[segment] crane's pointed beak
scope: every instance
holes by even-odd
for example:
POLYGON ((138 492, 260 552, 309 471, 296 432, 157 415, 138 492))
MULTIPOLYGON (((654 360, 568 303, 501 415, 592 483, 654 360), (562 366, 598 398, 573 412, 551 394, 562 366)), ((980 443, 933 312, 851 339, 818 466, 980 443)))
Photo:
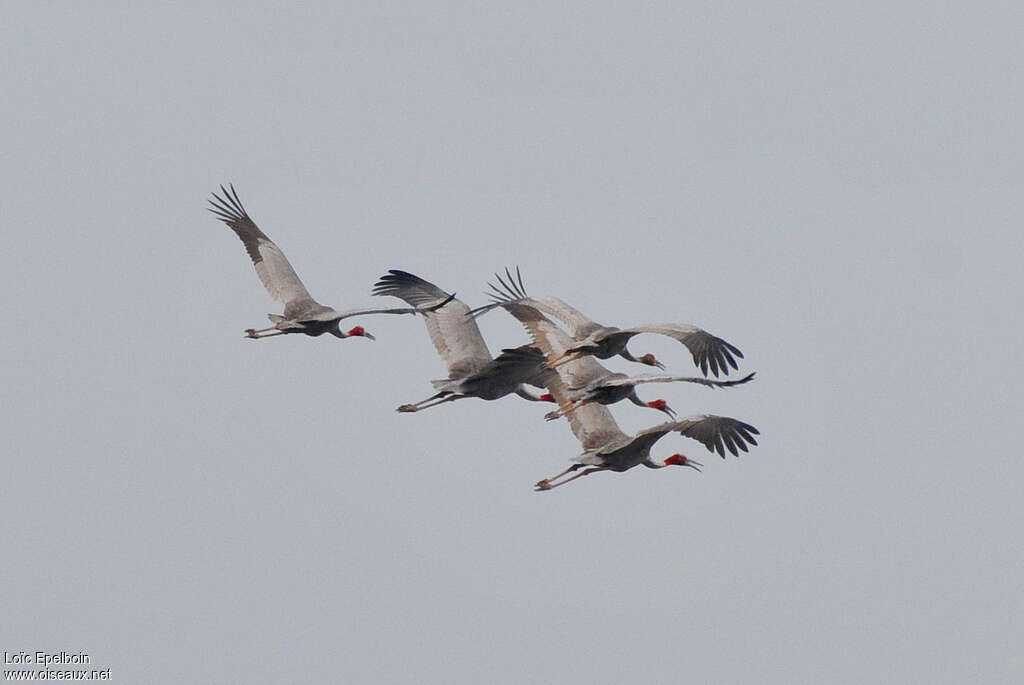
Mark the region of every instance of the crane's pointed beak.
POLYGON ((367 332, 362 333, 362 337, 375 341, 377 339, 373 335, 367 332))

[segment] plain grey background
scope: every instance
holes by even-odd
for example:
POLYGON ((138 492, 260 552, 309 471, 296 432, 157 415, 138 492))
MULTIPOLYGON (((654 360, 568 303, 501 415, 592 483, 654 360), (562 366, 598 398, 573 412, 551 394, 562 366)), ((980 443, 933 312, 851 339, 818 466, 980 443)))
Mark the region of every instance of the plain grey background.
MULTIPOLYGON (((1022 115, 1020 25, 1017 3, 877 3, 839 4, 461 4, 199 5, 11 3, 3 21, 3 176, 5 333, 0 340, 4 431, 0 650, 85 651, 118 682, 575 683, 1008 682, 1023 671, 1020 419, 1022 115), (518 263, 533 294, 557 294, 605 324, 668 320, 696 323, 740 346, 757 382, 735 390, 649 385, 681 412, 734 415, 761 428, 761 445, 740 459, 721 460, 679 435, 659 442, 656 456, 682 450, 708 467, 597 475, 546 494, 531 489, 580 450, 564 422, 544 423, 545 408, 515 399, 458 402, 414 415, 395 414, 397 404, 425 398, 444 369, 414 317, 359 319, 379 340, 291 337, 252 343, 241 332, 281 309, 264 292, 237 238, 203 209, 210 191, 232 181, 253 218, 283 248, 315 297, 338 308, 398 303, 368 296, 371 283, 388 268, 406 268, 478 305, 493 271, 518 263)), ((492 351, 526 342, 525 333, 501 312, 482 320, 492 351)), ((684 348, 649 335, 632 344, 685 373, 694 369, 684 348)), ((613 411, 630 432, 658 422, 653 413, 624 404, 613 411)))

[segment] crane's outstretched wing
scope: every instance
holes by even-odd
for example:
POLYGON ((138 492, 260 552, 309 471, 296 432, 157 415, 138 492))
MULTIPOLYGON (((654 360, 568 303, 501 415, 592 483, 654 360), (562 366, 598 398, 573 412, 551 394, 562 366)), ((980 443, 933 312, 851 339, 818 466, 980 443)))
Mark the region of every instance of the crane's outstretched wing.
POLYGON ((293 307, 304 300, 316 304, 279 247, 263 233, 248 215, 242 205, 232 184, 230 191, 220 186, 223 196, 218 196, 215 192, 209 202, 209 210, 235 232, 241 240, 254 265, 256 272, 267 290, 274 299, 286 305, 291 303, 293 307))
POLYGON ((444 306, 444 303, 435 307, 419 308, 414 307, 402 308, 378 308, 347 310, 340 312, 335 312, 339 315, 338 320, 342 320, 348 318, 358 316, 378 314, 424 314, 444 306))
POLYGON ((604 327, 591 319, 559 298, 550 296, 532 297, 527 294, 522 280, 518 266, 514 278, 509 268, 505 269, 505 279, 499 274, 495 274, 499 286, 489 282, 491 303, 470 311, 472 316, 479 316, 494 308, 518 303, 533 307, 547 316, 553 317, 567 326, 575 339, 582 339, 604 327))
POLYGON ((726 448, 733 456, 738 456, 738 450, 749 451, 748 445, 758 445, 754 435, 759 435, 759 431, 753 426, 733 418, 711 415, 698 415, 661 424, 637 433, 635 439, 648 439, 653 438, 652 443, 668 432, 674 431, 701 442, 709 451, 717 453, 724 458, 726 448))
MULTIPOLYGON (((691 377, 663 374, 642 374, 634 376, 619 376, 600 380, 599 386, 618 386, 637 385, 647 383, 678 382, 688 382, 716 388, 723 387, 730 387, 746 383, 754 378, 755 373, 751 373, 741 379, 729 381, 718 381, 700 377, 691 377)), ((574 386, 569 389, 576 390, 583 389, 579 386, 574 386)))
MULTIPOLYGON (((620 429, 609 410, 601 404, 591 403, 577 408, 567 414, 571 430, 586 451, 598 449, 612 442, 628 439, 627 435, 620 429)), ((563 354, 572 341, 568 335, 536 309, 521 303, 512 303, 505 308, 522 323, 538 348, 542 351, 548 360, 563 354)), ((568 410, 572 400, 566 384, 585 382, 608 373, 607 369, 601 366, 591 357, 583 357, 557 367, 547 379, 547 388, 563 411, 568 410)))
POLYGON ((422 312, 432 344, 446 364, 451 378, 462 378, 478 372, 491 362, 492 357, 475 321, 468 316, 469 308, 462 302, 433 284, 405 271, 389 270, 374 286, 371 294, 381 296, 394 296, 421 310, 437 307, 436 311, 422 312))
POLYGON ((728 376, 730 366, 734 369, 739 369, 734 357, 744 358, 742 352, 731 344, 695 326, 685 324, 665 323, 639 325, 622 329, 614 335, 632 336, 642 333, 655 333, 670 337, 682 343, 691 352, 694 362, 706 376, 709 368, 716 378, 721 372, 728 376))

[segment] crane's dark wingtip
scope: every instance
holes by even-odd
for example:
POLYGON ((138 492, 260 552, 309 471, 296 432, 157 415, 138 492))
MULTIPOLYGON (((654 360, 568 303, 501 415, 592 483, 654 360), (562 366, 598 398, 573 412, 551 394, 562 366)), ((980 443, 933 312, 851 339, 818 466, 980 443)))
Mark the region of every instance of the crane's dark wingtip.
POLYGON ((466 314, 466 318, 475 319, 497 307, 501 304, 496 302, 489 304, 483 305, 470 310, 466 314))
POLYGON ((722 343, 727 350, 739 358, 743 358, 744 356, 740 349, 726 341, 722 340, 722 343))
POLYGON ((493 274, 501 287, 497 286, 492 283, 488 284, 493 292, 489 294, 495 304, 500 304, 528 298, 519 267, 516 265, 516 275, 513 276, 510 267, 505 267, 505 277, 498 273, 493 274))
POLYGON ((229 184, 230 191, 222 184, 218 185, 222 194, 218 195, 215 190, 207 202, 217 209, 218 218, 225 222, 246 220, 251 221, 251 219, 244 208, 232 184, 229 184))

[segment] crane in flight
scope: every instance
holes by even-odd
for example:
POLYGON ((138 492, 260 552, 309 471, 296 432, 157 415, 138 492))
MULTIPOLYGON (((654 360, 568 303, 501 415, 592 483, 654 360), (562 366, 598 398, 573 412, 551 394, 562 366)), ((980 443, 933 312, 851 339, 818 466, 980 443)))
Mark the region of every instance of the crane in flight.
POLYGON ((361 326, 356 326, 345 332, 340 330, 340 321, 350 317, 373 314, 416 314, 424 311, 417 308, 363 309, 340 312, 316 302, 309 293, 280 248, 257 226, 244 209, 234 188, 230 185, 230 191, 220 186, 222 196, 213 193, 208 209, 240 238, 253 263, 258 276, 271 296, 284 305, 283 315, 267 314, 273 326, 262 329, 249 328, 245 332, 247 338, 258 339, 287 334, 300 333, 314 337, 329 333, 339 338, 356 337, 376 339, 361 326))
MULTIPOLYGON (((590 357, 581 357, 568 360, 556 369, 556 375, 548 377, 547 387, 563 414, 567 415, 571 430, 583 446, 584 452, 575 458, 572 465, 556 475, 537 482, 534 488, 539 491, 549 490, 588 474, 609 470, 621 472, 642 464, 648 468, 657 469, 672 465, 686 466, 699 470, 702 464, 684 455, 676 453, 659 462, 650 458, 650 450, 657 441, 672 431, 700 441, 709 451, 716 452, 724 458, 726 449, 736 457, 739 451, 748 451, 748 444, 756 445, 756 427, 732 418, 710 415, 699 415, 667 422, 629 436, 621 430, 608 409, 596 401, 573 406, 568 386, 577 382, 574 377, 587 374, 585 365, 596 364, 590 357)), ((522 323, 544 355, 550 359, 564 353, 568 336, 534 307, 512 303, 505 308, 522 323)))
POLYGON ((678 452, 660 461, 650 459, 650 450, 657 441, 670 432, 676 432, 699 441, 711 452, 718 452, 724 459, 726 447, 734 456, 738 456, 737 449, 748 452, 748 444, 757 445, 754 435, 760 434, 753 426, 733 418, 711 415, 698 415, 664 423, 641 431, 632 436, 623 433, 606 407, 591 404, 571 414, 570 421, 578 438, 583 434, 590 440, 581 440, 585 451, 573 459, 574 463, 559 474, 536 482, 535 489, 539 491, 548 490, 586 475, 603 471, 622 472, 641 464, 648 468, 657 469, 673 465, 692 467, 698 470, 704 465, 678 452), (580 469, 585 469, 561 481, 557 480, 580 469))
POLYGON ((492 303, 472 310, 471 315, 479 316, 496 307, 507 308, 512 303, 526 304, 560 321, 568 326, 575 341, 562 353, 548 360, 552 368, 590 354, 602 360, 618 355, 628 360, 663 369, 664 365, 651 354, 635 357, 627 350, 628 343, 634 336, 644 333, 654 333, 671 337, 684 345, 690 351, 694 362, 706 377, 709 369, 716 378, 721 373, 728 376, 730 366, 738 370, 736 358, 743 358, 741 351, 730 343, 699 328, 688 324, 668 323, 644 324, 627 328, 605 326, 594 321, 557 297, 532 297, 527 294, 518 267, 515 278, 506 267, 506 278, 496 274, 499 285, 490 284, 492 303))
POLYGON ((492 357, 474 319, 468 315, 469 309, 463 302, 429 282, 405 271, 389 270, 373 287, 372 295, 397 297, 422 311, 430 340, 447 367, 449 374, 447 378, 430 382, 438 392, 422 401, 398 406, 398 412, 413 412, 447 402, 470 397, 492 401, 513 393, 531 401, 553 401, 549 394, 537 395, 526 389, 526 385, 544 388, 548 378, 556 374, 546 364, 544 354, 531 345, 505 350, 496 359, 492 357))
MULTIPOLYGON (((572 386, 568 387, 571 402, 564 411, 561 407, 544 415, 546 420, 554 420, 581 406, 593 402, 608 405, 627 399, 638 406, 656 409, 674 419, 675 413, 663 398, 645 402, 636 395, 635 386, 647 382, 687 381, 711 387, 728 387, 745 383, 752 379, 754 374, 737 381, 715 381, 699 377, 690 377, 649 374, 631 377, 621 373, 614 373, 600 364, 591 356, 580 358, 571 370, 572 386)), ((502 356, 511 359, 518 354, 524 361, 537 359, 537 354, 543 360, 543 353, 535 346, 525 345, 515 350, 504 350, 502 356), (528 358, 523 358, 524 351, 528 351, 528 358)), ((572 341, 567 334, 547 319, 545 330, 548 337, 557 336, 565 345, 572 341)), ((551 392, 540 395, 541 400, 556 402, 551 392)), ((524 307, 528 305, 512 305, 516 307, 524 307)))
POLYGON ((613 404, 623 399, 628 399, 635 404, 664 409, 672 419, 675 415, 662 399, 644 404, 636 395, 636 385, 648 383, 684 382, 694 383, 714 388, 731 387, 747 383, 754 378, 755 373, 751 373, 739 380, 727 381, 717 381, 704 378, 664 374, 643 374, 632 376, 621 373, 613 373, 605 369, 605 374, 590 378, 581 384, 580 374, 576 374, 574 382, 578 384, 568 387, 571 399, 567 408, 554 410, 545 415, 545 419, 554 420, 579 407, 594 402, 605 405, 613 404))

